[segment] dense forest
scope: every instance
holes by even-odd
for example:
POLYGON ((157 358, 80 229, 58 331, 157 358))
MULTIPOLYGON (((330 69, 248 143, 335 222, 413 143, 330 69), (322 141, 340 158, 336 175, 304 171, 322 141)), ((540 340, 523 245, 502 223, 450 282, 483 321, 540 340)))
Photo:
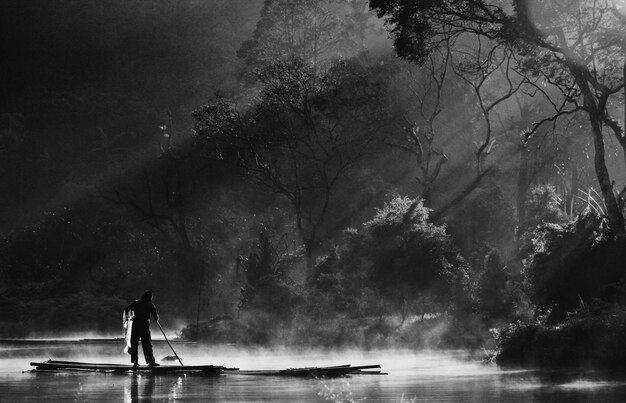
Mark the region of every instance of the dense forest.
POLYGON ((253 346, 463 348, 485 351, 500 365, 624 367, 622 347, 626 326, 625 132, 626 10, 619 2, 527 0, 492 1, 310 0, 134 0, 86 1, 6 0, 0 3, 0 174, 0 336, 31 337, 82 332, 118 334, 123 306, 151 288, 164 326, 186 339, 253 346))

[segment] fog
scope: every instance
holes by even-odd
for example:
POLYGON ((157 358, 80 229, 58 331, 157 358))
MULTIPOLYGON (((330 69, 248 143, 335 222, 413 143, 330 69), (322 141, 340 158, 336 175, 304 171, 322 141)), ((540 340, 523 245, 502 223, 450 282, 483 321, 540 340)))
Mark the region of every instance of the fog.
MULTIPOLYGON (((225 401, 231 400, 260 401, 359 401, 365 398, 369 401, 384 402, 431 401, 438 398, 447 401, 529 401, 570 401, 574 399, 610 399, 623 393, 626 383, 622 381, 598 380, 592 375, 569 374, 559 378, 530 370, 504 371, 494 366, 481 365, 460 351, 438 351, 386 350, 375 351, 349 350, 335 351, 323 350, 295 351, 280 348, 247 350, 230 346, 205 347, 176 345, 176 349, 186 365, 197 364, 235 365, 241 369, 280 369, 304 366, 323 366, 348 363, 355 365, 378 363, 388 375, 374 376, 356 376, 333 379, 311 379, 240 375, 233 371, 217 377, 166 375, 142 375, 66 374, 62 375, 22 373, 28 366, 28 362, 38 360, 30 357, 1 359, 0 383, 5 398, 10 398, 14 401, 26 401, 33 398, 33 388, 58 401, 76 399, 135 402, 143 399, 225 401)), ((77 359, 88 362, 124 362, 123 354, 107 345, 108 350, 102 349, 88 351, 69 349, 53 358, 77 359)), ((160 344, 156 347, 157 357, 168 353, 160 344)))

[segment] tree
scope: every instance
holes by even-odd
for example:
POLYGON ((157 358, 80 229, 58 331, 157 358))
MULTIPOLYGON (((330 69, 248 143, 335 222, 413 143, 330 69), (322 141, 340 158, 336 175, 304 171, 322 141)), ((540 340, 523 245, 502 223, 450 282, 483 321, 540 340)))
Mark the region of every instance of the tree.
MULTIPOLYGON (((518 235, 527 220, 535 218, 532 211, 527 214, 526 201, 533 187, 549 184, 563 197, 559 206, 566 214, 575 215, 588 205, 581 200, 583 189, 593 193, 594 176, 592 159, 589 155, 590 138, 585 135, 583 115, 562 116, 559 121, 541 128, 532 136, 525 141, 520 141, 520 135, 528 126, 528 122, 540 120, 547 110, 552 107, 547 99, 538 98, 535 91, 526 89, 516 94, 513 103, 509 103, 502 124, 506 133, 501 142, 507 152, 519 156, 518 164, 505 165, 504 169, 517 178, 516 183, 516 207, 519 226, 518 235)), ((558 90, 552 86, 543 90, 550 93, 558 90)))
POLYGON ((468 116, 471 123, 461 131, 462 136, 473 153, 473 177, 461 191, 437 209, 432 218, 436 221, 451 209, 469 197, 478 189, 486 178, 493 175, 497 165, 494 157, 488 164, 486 159, 493 154, 507 133, 502 121, 502 115, 506 113, 506 107, 527 81, 527 78, 510 68, 514 55, 505 47, 496 41, 479 37, 476 43, 473 37, 467 35, 449 38, 441 47, 447 47, 450 54, 450 67, 457 79, 465 85, 468 93, 466 99, 470 106, 468 116))
POLYGON ((441 105, 448 73, 450 54, 450 48, 446 47, 440 54, 431 54, 427 62, 423 68, 415 72, 409 69, 407 71, 407 76, 402 80, 414 99, 417 119, 412 122, 405 117, 407 125, 399 139, 388 141, 391 146, 400 149, 414 157, 417 167, 417 173, 415 178, 418 183, 421 195, 426 205, 431 207, 433 186, 448 158, 445 154, 435 143, 439 128, 437 120, 442 111, 441 105))
POLYGON ((204 105, 193 114, 196 121, 195 132, 214 156, 238 164, 246 175, 289 200, 295 214, 296 226, 305 247, 305 254, 312 267, 314 254, 322 241, 330 236, 326 222, 331 211, 341 210, 343 203, 335 198, 338 187, 373 150, 375 145, 381 141, 393 117, 385 101, 384 66, 372 66, 362 60, 353 60, 337 63, 325 73, 317 73, 313 66, 299 59, 293 59, 286 61, 278 61, 255 72, 262 87, 257 103, 243 113, 234 105, 219 98, 215 103, 204 105))
POLYGON ((475 168, 478 176, 485 172, 484 161, 491 152, 497 142, 494 116, 497 112, 497 107, 513 97, 526 82, 526 78, 516 73, 510 66, 513 60, 513 56, 510 51, 494 41, 486 40, 479 37, 478 44, 458 45, 453 54, 454 59, 452 65, 455 74, 468 85, 476 101, 478 118, 476 124, 479 128, 477 132, 479 140, 474 140, 475 152, 475 168))
POLYGON ((514 55, 501 44, 484 38, 477 45, 467 36, 443 40, 439 47, 431 52, 417 69, 418 73, 411 76, 404 85, 409 88, 414 98, 417 119, 412 123, 405 141, 396 141, 392 145, 413 154, 419 168, 416 177, 426 203, 431 207, 431 193, 444 165, 448 160, 448 155, 454 155, 455 160, 462 161, 467 158, 473 160, 473 169, 465 170, 468 180, 454 196, 442 203, 432 204, 434 210, 433 217, 436 221, 454 207, 465 200, 480 186, 484 179, 493 174, 495 166, 504 153, 496 151, 506 142, 508 135, 503 119, 509 112, 508 108, 528 79, 509 67, 514 55), (454 151, 451 141, 466 142, 466 146, 454 151), (444 155, 443 144, 449 150, 444 155), (457 124, 464 121, 471 124, 457 124))
POLYGON ((391 24, 396 49, 401 56, 420 63, 445 39, 463 34, 472 34, 498 41, 511 47, 517 56, 516 67, 530 75, 540 75, 547 82, 557 85, 561 92, 560 101, 553 103, 555 111, 532 125, 527 132, 528 137, 544 123, 554 121, 562 116, 582 112, 587 116, 594 145, 594 165, 601 192, 607 207, 607 214, 612 230, 616 233, 624 233, 624 218, 620 207, 621 202, 615 195, 606 163, 603 128, 608 127, 624 149, 626 142, 623 127, 613 118, 610 103, 624 88, 624 74, 621 68, 624 63, 622 25, 618 9, 608 2, 585 1, 565 2, 517 0, 490 2, 481 0, 404 2, 400 0, 371 0, 370 5, 391 24))
MULTIPOLYGON (((357 254, 364 260, 364 268, 368 275, 368 285, 382 295, 403 306, 424 296, 434 298, 442 304, 450 303, 453 284, 460 278, 465 276, 465 262, 454 245, 444 226, 433 224, 429 219, 430 209, 424 206, 422 200, 396 196, 382 208, 377 210, 373 217, 365 223, 361 231, 353 231, 348 239, 351 250, 346 255, 357 254)), ((357 268, 352 264, 344 270, 349 273, 357 268)))

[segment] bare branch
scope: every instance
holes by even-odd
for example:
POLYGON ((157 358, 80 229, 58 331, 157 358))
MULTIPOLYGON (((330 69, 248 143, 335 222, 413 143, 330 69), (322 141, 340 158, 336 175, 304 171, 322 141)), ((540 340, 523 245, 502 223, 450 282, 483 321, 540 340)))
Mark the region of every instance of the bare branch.
POLYGON ((559 118, 566 115, 570 115, 580 111, 582 108, 575 109, 562 111, 561 111, 551 116, 545 118, 537 122, 533 122, 530 128, 526 130, 522 133, 523 141, 524 143, 528 141, 544 123, 551 122, 555 122, 559 118))

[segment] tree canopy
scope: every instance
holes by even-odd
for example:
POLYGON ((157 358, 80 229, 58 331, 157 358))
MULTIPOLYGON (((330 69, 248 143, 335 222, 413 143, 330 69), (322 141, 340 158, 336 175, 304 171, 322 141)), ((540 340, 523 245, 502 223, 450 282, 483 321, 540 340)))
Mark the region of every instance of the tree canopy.
POLYGON ((256 103, 251 108, 242 111, 234 104, 221 99, 214 103, 205 105, 194 112, 196 135, 208 145, 207 150, 218 153, 220 157, 237 164, 254 179, 289 200, 296 215, 297 226, 309 257, 319 246, 319 242, 330 234, 325 233, 329 211, 341 208, 336 196, 338 186, 349 177, 356 165, 374 151, 376 145, 381 143, 392 121, 393 112, 388 106, 383 82, 385 66, 372 67, 366 59, 338 62, 326 71, 318 73, 311 64, 297 58, 284 61, 280 60, 254 72, 262 87, 256 103))
POLYGON ((403 57, 421 63, 436 48, 450 38, 468 35, 483 37, 505 44, 515 51, 512 67, 529 76, 541 77, 540 85, 531 85, 529 96, 541 95, 550 100, 552 112, 531 125, 524 133, 527 139, 542 125, 569 114, 584 113, 589 121, 589 131, 594 142, 594 167, 612 228, 617 233, 624 232, 623 191, 616 197, 606 162, 603 128, 608 128, 624 149, 626 142, 623 128, 613 115, 611 104, 624 88, 624 60, 624 12, 612 3, 581 0, 573 2, 537 1, 520 0, 500 1, 467 0, 459 1, 426 1, 372 0, 370 4, 381 17, 386 17, 392 33, 396 50, 403 57), (554 86, 559 90, 554 98, 541 87, 554 86))

